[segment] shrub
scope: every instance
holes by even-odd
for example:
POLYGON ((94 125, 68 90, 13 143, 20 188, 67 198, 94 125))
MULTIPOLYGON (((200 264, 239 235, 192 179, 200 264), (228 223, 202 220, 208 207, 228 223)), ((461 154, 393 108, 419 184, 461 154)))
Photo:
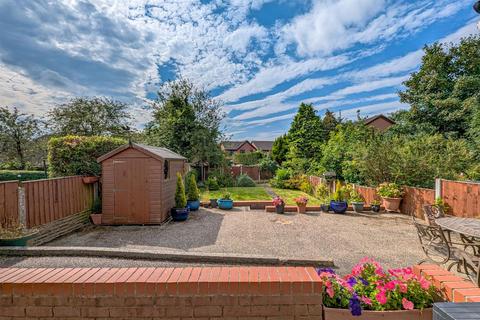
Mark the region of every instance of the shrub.
POLYGON ((353 190, 350 194, 349 201, 352 203, 359 203, 364 202, 364 199, 360 193, 359 193, 355 190, 353 190))
POLYGON ((213 191, 219 190, 220 188, 216 178, 214 177, 209 177, 206 182, 206 187, 207 185, 208 190, 213 191))
POLYGON ((18 180, 23 181, 34 180, 43 179, 47 178, 44 171, 37 171, 15 170, 0 170, 0 181, 18 180))
POLYGON ((177 179, 175 195, 175 204, 176 208, 185 208, 187 204, 187 201, 185 193, 185 189, 183 181, 183 179, 180 173, 177 173, 177 179))
POLYGON ((267 173, 272 176, 275 175, 276 172, 278 168, 278 166, 277 162, 272 159, 272 158, 268 156, 269 157, 264 157, 264 158, 260 160, 259 165, 260 169, 263 173, 267 173))
POLYGON ((191 201, 194 201, 199 200, 200 196, 196 181, 196 177, 195 174, 188 174, 186 180, 186 187, 187 199, 191 201))
POLYGON ((128 142, 123 139, 110 137, 98 136, 66 136, 50 139, 48 145, 48 150, 49 176, 54 177, 61 176, 84 175, 99 175, 101 172, 101 165, 95 160, 99 157, 128 142))
POLYGON ((292 172, 288 169, 283 168, 279 168, 276 173, 275 177, 270 181, 273 187, 289 189, 291 188, 291 184, 289 181, 292 177, 292 172))
POLYGON ((381 197, 388 198, 398 198, 402 197, 403 193, 403 192, 399 186, 395 183, 388 183, 387 182, 380 184, 377 188, 377 192, 381 197))
POLYGON ((240 174, 237 179, 237 186, 240 187, 255 187, 256 185, 254 181, 249 176, 244 174, 240 174))
POLYGON ((324 183, 319 183, 314 189, 314 196, 319 199, 324 199, 330 196, 330 191, 328 185, 324 183))
POLYGON ((209 173, 209 178, 213 178, 216 179, 217 185, 222 188, 227 187, 234 187, 235 185, 235 180, 232 174, 229 172, 222 170, 215 170, 209 173))
POLYGON ((299 185, 299 189, 305 193, 313 195, 314 191, 314 187, 313 186, 306 175, 303 175, 299 177, 300 182, 299 185))
POLYGON ((227 192, 226 193, 222 195, 221 199, 224 200, 232 200, 231 198, 231 194, 227 192))
POLYGON ((234 156, 234 163, 238 164, 249 165, 254 165, 259 164, 260 160, 265 157, 264 153, 263 153, 259 151, 254 151, 256 152, 235 153, 234 156))

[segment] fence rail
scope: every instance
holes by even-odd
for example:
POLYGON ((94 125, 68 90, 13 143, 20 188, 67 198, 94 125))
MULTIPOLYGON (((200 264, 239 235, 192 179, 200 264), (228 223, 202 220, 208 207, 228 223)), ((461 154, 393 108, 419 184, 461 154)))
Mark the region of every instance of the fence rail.
POLYGON ((473 217, 480 218, 480 183, 464 182, 445 180, 441 180, 440 190, 441 196, 444 201, 449 207, 449 213, 461 217, 473 217))
POLYGON ((33 227, 42 225, 86 210, 91 207, 93 200, 93 190, 91 185, 85 185, 79 175, 72 177, 66 177, 50 179, 28 181, 23 183, 25 191, 25 201, 26 223, 27 227, 33 227))
POLYGON ((0 182, 0 223, 2 227, 9 227, 18 222, 19 217, 18 212, 19 212, 18 203, 18 191, 19 181, 11 181, 7 182, 0 182))

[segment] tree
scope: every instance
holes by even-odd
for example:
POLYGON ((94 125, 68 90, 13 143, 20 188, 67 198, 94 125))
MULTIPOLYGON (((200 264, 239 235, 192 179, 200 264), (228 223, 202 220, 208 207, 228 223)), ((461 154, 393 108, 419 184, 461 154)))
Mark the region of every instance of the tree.
POLYGON ((337 126, 340 122, 335 116, 333 112, 332 112, 327 109, 321 122, 322 122, 322 126, 323 132, 322 138, 324 142, 328 140, 331 132, 335 130, 337 126))
POLYGON ((471 36, 461 40, 458 45, 447 45, 436 43, 424 48, 425 53, 422 59, 422 64, 418 72, 414 72, 408 80, 403 83, 407 88, 399 93, 402 102, 411 104, 410 110, 397 113, 394 117, 399 126, 403 126, 409 128, 403 132, 418 133, 440 133, 446 136, 464 138, 469 128, 469 122, 465 120, 470 118, 473 112, 472 99, 478 100, 480 96, 480 36, 471 36))
POLYGON ((131 117, 127 110, 128 106, 124 103, 103 97, 94 97, 92 98, 75 98, 66 103, 53 108, 48 114, 52 128, 55 134, 60 135, 100 136, 102 135, 115 136, 126 136, 130 131, 129 126, 131 117))
POLYGON ((223 160, 223 153, 218 145, 223 138, 221 123, 225 115, 221 110, 221 102, 211 98, 208 92, 197 87, 189 81, 184 79, 165 83, 159 90, 157 99, 153 105, 153 120, 147 124, 145 132, 147 143, 168 148, 183 155, 191 162, 202 165, 207 163, 211 166, 220 165, 223 160))
POLYGON ((287 159, 287 155, 289 148, 287 135, 285 134, 280 136, 275 139, 272 148, 271 155, 272 159, 278 163, 280 165, 287 159))
POLYGON ((18 169, 24 170, 26 166, 25 154, 34 139, 40 132, 40 121, 33 116, 22 113, 15 107, 11 110, 7 107, 0 107, 0 150, 9 158, 16 159, 19 164, 18 169))

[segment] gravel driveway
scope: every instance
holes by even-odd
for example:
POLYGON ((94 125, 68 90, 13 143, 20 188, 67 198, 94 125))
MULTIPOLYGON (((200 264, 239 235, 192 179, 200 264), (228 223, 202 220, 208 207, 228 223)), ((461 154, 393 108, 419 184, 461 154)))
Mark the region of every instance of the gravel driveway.
POLYGON ((170 251, 249 254, 275 256, 287 258, 322 259, 333 259, 340 273, 346 273, 360 259, 365 256, 374 257, 387 267, 409 266, 421 260, 423 256, 414 227, 407 216, 390 214, 376 215, 359 215, 355 214, 341 215, 321 213, 282 215, 244 208, 236 208, 230 211, 203 209, 193 213, 188 221, 181 223, 171 223, 161 226, 124 226, 98 227, 75 233, 49 243, 50 246, 71 246, 129 248, 159 251, 170 251))

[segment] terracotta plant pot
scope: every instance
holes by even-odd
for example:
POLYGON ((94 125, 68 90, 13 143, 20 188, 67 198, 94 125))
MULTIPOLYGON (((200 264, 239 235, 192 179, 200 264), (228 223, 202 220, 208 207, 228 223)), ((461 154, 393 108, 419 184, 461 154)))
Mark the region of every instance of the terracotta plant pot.
POLYGON ((92 184, 100 180, 98 179, 100 178, 93 176, 85 176, 87 177, 82 177, 82 180, 84 184, 92 184))
POLYGON ((91 214, 90 216, 94 225, 101 225, 102 223, 102 214, 91 214))
POLYGON ((297 203, 297 212, 300 213, 306 213, 306 205, 298 205, 297 203))
POLYGON ((388 198, 386 197, 381 199, 383 199, 383 204, 387 212, 399 212, 400 203, 402 199, 403 198, 388 198))
POLYGON ((339 309, 323 307, 324 316, 324 320, 431 320, 433 317, 432 308, 421 310, 405 310, 383 311, 372 311, 362 310, 362 314, 359 316, 353 316, 349 309, 339 309))

